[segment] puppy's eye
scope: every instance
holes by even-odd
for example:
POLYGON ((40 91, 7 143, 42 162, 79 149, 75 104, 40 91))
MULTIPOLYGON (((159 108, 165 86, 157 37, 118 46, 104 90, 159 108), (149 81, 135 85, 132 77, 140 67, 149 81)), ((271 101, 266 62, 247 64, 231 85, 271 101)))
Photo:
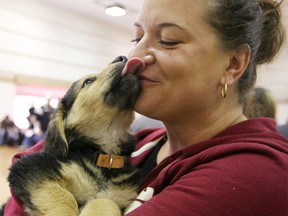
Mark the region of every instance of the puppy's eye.
POLYGON ((83 88, 88 85, 92 84, 96 79, 95 76, 94 78, 90 78, 85 80, 83 83, 82 88, 83 88))

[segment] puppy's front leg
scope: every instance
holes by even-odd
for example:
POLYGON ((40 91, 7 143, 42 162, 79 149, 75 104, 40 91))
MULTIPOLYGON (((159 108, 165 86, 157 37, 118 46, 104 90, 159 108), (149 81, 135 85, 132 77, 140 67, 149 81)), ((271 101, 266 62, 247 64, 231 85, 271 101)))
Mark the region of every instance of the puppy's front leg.
POLYGON ((115 202, 109 199, 103 198, 98 198, 100 199, 95 199, 91 201, 86 204, 81 212, 80 216, 121 216, 121 213, 119 208, 115 202))
POLYGON ((52 216, 60 215, 63 216, 78 216, 79 212, 78 209, 78 205, 75 198, 74 197, 71 193, 62 187, 56 182, 47 182, 40 188, 35 190, 31 195, 33 205, 37 208, 36 213, 33 209, 32 212, 28 210, 28 211, 31 215, 52 216))

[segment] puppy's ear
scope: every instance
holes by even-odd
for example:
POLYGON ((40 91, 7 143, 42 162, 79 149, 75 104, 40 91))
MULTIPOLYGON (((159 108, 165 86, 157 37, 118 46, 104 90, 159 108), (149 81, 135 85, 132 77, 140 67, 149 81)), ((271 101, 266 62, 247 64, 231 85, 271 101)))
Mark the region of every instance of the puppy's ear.
POLYGON ((64 120, 66 113, 65 115, 65 110, 62 103, 60 103, 55 113, 54 118, 52 121, 50 121, 48 129, 44 147, 45 151, 51 155, 55 156, 57 158, 63 158, 67 156, 69 147, 68 148, 68 143, 65 134, 64 120))
POLYGON ((54 112, 54 116, 52 121, 50 121, 48 129, 44 146, 45 151, 51 155, 52 155, 58 158, 63 158, 67 156, 69 150, 69 146, 65 132, 65 126, 64 121, 66 118, 70 109, 72 107, 76 97, 77 92, 78 92, 80 80, 74 82, 67 92, 66 94, 58 105, 58 109, 54 112))

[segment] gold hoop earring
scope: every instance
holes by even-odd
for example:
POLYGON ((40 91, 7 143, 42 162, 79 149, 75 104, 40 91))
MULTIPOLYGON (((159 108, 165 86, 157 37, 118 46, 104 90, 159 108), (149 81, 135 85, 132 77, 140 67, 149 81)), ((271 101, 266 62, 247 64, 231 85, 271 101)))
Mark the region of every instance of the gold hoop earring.
POLYGON ((228 86, 226 82, 225 84, 222 88, 221 93, 222 98, 225 98, 227 95, 228 90, 228 86))

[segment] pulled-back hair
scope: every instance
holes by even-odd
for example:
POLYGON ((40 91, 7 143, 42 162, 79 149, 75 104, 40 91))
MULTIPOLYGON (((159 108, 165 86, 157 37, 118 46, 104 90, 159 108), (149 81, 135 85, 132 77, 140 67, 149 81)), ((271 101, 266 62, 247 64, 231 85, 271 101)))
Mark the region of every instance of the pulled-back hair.
POLYGON ((206 17, 208 22, 215 30, 219 37, 224 49, 229 50, 236 49, 244 45, 251 47, 251 55, 248 67, 239 80, 238 86, 241 103, 245 100, 246 93, 253 87, 257 77, 256 70, 258 65, 272 61, 280 49, 285 37, 285 30, 281 21, 281 13, 280 6, 283 1, 271 0, 208 0, 208 5, 209 11, 206 17))

